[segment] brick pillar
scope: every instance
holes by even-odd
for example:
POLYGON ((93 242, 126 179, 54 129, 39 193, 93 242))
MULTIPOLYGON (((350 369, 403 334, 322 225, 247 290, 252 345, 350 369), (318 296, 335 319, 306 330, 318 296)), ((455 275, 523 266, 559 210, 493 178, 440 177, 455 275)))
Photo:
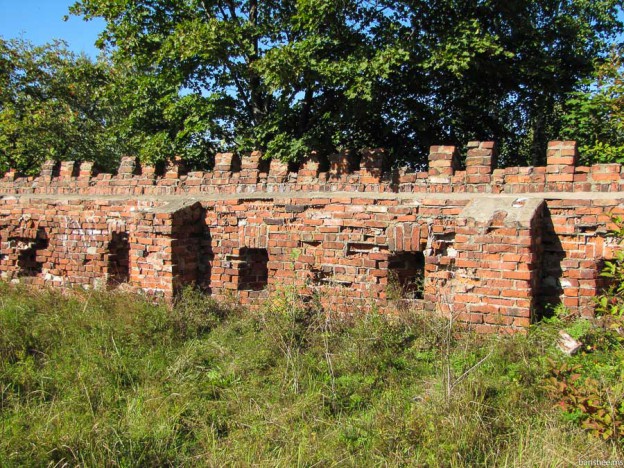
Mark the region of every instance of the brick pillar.
POLYGON ((78 187, 88 187, 90 179, 94 176, 94 162, 82 162, 80 165, 78 175, 78 187))
POLYGON ((319 174, 320 162, 318 154, 314 151, 310 156, 303 161, 300 168, 298 172, 298 183, 306 182, 310 182, 317 179, 319 174))
POLYGON ((60 176, 61 180, 67 180, 77 175, 77 171, 78 167, 76 161, 61 161, 60 176))
POLYGON ((15 168, 9 168, 7 172, 4 175, 4 180, 11 181, 15 181, 17 178, 17 172, 15 168))
POLYGON ((361 161, 360 174, 362 183, 379 183, 382 173, 386 155, 385 149, 367 149, 362 152, 362 157, 361 161))
POLYGON ((459 165, 459 158, 455 146, 433 146, 430 148, 428 177, 430 183, 450 183, 451 179, 459 165))
POLYGON ((182 175, 187 173, 185 162, 177 155, 166 167, 164 177, 166 179, 178 179, 182 175))
POLYGON ((329 171, 330 177, 340 177, 341 175, 345 175, 350 172, 351 164, 351 154, 349 150, 344 150, 339 153, 329 155, 330 168, 329 171))
POLYGON ((468 149, 466 161, 466 184, 489 184, 491 179, 492 170, 496 162, 497 154, 496 147, 494 142, 480 142, 477 141, 468 143, 468 149))
POLYGON ((262 157, 262 153, 259 151, 254 151, 249 154, 244 155, 241 161, 240 183, 245 184, 255 184, 259 181, 260 166, 262 157))
POLYGON ((79 177, 82 178, 88 178, 92 177, 94 164, 93 162, 84 162, 80 164, 79 173, 79 177))
POLYGON ((217 153, 215 156, 215 165, 212 174, 213 184, 217 185, 227 183, 231 180, 233 171, 234 171, 240 168, 238 156, 232 153, 217 153))
POLYGON ((578 155, 575 141, 552 141, 548 143, 547 159, 546 178, 546 183, 573 182, 574 178, 575 164, 576 166, 578 155))
POLYGON ((156 167, 154 166, 144 166, 142 169, 142 178, 140 182, 138 183, 141 185, 153 185, 155 181, 156 175, 156 167))
POLYGON ((47 160, 43 163, 40 175, 41 179, 46 183, 50 182, 54 175, 55 170, 57 166, 58 162, 54 160, 47 160))
POLYGON ((121 159, 118 171, 118 178, 131 178, 136 172, 139 166, 137 158, 132 156, 125 156, 121 159))
POLYGON ((268 181, 270 183, 282 183, 286 181, 288 177, 288 163, 277 159, 272 159, 270 162, 270 167, 268 181))

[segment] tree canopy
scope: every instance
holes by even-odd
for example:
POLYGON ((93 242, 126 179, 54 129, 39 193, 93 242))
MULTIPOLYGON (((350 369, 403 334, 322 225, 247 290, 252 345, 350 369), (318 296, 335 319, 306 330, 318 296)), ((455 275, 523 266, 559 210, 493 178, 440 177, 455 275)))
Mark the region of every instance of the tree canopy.
POLYGON ((599 64, 592 79, 587 81, 582 88, 572 93, 565 106, 566 111, 563 117, 563 128, 562 133, 566 138, 578 140, 581 163, 587 164, 596 163, 624 163, 624 68, 622 62, 622 50, 614 49, 610 55, 608 60, 599 64))
POLYGON ((561 137, 569 94, 579 90, 606 58, 623 25, 618 18, 624 0, 516 0, 461 0, 77 0, 70 12, 88 19, 102 17, 107 24, 97 43, 111 61, 102 95, 115 105, 114 114, 104 123, 108 137, 121 151, 139 154, 142 160, 154 162, 178 155, 197 166, 209 165, 213 153, 220 150, 263 150, 267 156, 294 160, 312 151, 331 152, 344 148, 387 147, 395 161, 423 162, 430 144, 463 144, 472 139, 494 139, 502 143, 502 164, 542 164, 547 140, 561 137))
POLYGON ((35 46, 22 40, 7 41, 0 38, 0 169, 17 168, 26 173, 35 173, 44 159, 87 160, 97 161, 104 168, 113 167, 124 147, 107 129, 113 122, 117 103, 111 101, 107 93, 107 87, 112 75, 110 65, 104 61, 94 63, 83 56, 77 56, 67 50, 65 44, 58 42, 43 46, 35 46))

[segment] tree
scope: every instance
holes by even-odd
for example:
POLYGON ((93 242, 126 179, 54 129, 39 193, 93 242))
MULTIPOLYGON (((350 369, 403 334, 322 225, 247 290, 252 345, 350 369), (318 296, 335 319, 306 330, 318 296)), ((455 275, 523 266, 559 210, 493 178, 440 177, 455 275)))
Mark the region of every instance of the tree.
POLYGON ((111 121, 115 104, 110 101, 106 93, 106 88, 111 76, 110 65, 103 61, 95 63, 83 56, 77 56, 68 51, 63 43, 59 42, 42 46, 36 46, 21 40, 5 40, 0 37, 0 170, 6 170, 11 167, 28 174, 35 174, 44 160, 92 160, 107 168, 114 166, 124 147, 106 130, 111 121))
POLYGON ((335 2, 326 1, 276 2, 195 0, 119 2, 90 0, 74 4, 72 11, 88 18, 103 16, 108 25, 100 41, 101 46, 110 45, 116 66, 125 70, 130 84, 121 91, 130 112, 124 130, 144 160, 157 160, 177 154, 199 163, 216 150, 235 147, 240 150, 264 149, 269 155, 290 159, 300 157, 312 149, 329 150, 349 144, 357 146, 386 142, 379 136, 390 132, 390 124, 385 122, 372 95, 371 84, 387 76, 407 55, 390 41, 382 41, 375 29, 392 22, 382 11, 363 8, 355 1, 335 2))
POLYGON ((563 135, 567 138, 578 140, 580 159, 583 164, 605 163, 624 163, 624 69, 622 65, 621 50, 614 49, 608 60, 598 66, 593 80, 587 80, 584 89, 572 93, 565 106, 563 135))
POLYGON ((270 156, 293 160, 313 150, 332 151, 342 147, 385 146, 398 158, 422 162, 427 146, 437 143, 463 144, 472 138, 503 140, 503 161, 540 163, 547 139, 559 136, 561 121, 559 110, 567 93, 593 72, 595 60, 603 55, 622 26, 617 17, 622 0, 520 0, 512 2, 497 0, 374 0, 132 0, 78 0, 70 11, 88 19, 101 16, 108 24, 98 43, 111 52, 116 68, 124 70, 129 81, 120 92, 127 113, 120 129, 144 160, 158 160, 177 154, 200 164, 218 149, 263 150, 270 156))

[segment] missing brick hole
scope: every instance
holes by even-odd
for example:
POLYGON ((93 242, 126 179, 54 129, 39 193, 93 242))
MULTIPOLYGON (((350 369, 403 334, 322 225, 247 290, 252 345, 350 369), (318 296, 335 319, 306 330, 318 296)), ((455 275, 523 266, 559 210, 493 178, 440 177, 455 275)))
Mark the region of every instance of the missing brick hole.
POLYGON ((519 208, 524 207, 528 199, 526 198, 517 198, 519 199, 515 199, 512 203, 512 207, 517 208, 519 208))
POLYGON ((592 224, 593 225, 576 225, 575 228, 576 233, 580 234, 591 235, 595 235, 597 231, 597 226, 592 224))
POLYGON ((435 239, 438 241, 443 242, 454 242, 455 238, 455 232, 447 232, 437 235, 435 235, 435 239))
POLYGON ((321 245, 321 241, 305 241, 305 240, 300 242, 302 246, 315 247, 315 248, 320 246, 321 245))
POLYGON ((434 247, 435 253, 438 255, 446 256, 448 253, 453 251, 452 246, 455 240, 455 232, 445 233, 441 235, 437 235, 435 238, 434 247))
POLYGON ((347 250, 346 255, 352 255, 364 253, 377 253, 381 251, 381 247, 377 245, 373 244, 365 243, 347 243, 347 250))
POLYGON ((408 299, 423 299, 425 272, 425 260, 423 252, 400 252, 389 257, 388 262, 388 287, 387 294, 389 300, 408 299))
POLYGON ((343 287, 347 288, 352 286, 353 282, 345 279, 334 273, 332 266, 322 266, 320 267, 315 267, 310 269, 312 284, 318 286, 324 286, 322 285, 331 286, 343 287))
POLYGON ((114 287, 118 286, 129 281, 130 261, 129 262, 130 247, 127 233, 122 232, 120 233, 113 233, 108 245, 108 278, 107 282, 109 286, 114 287))
POLYGON ((35 277, 42 274, 45 258, 43 252, 48 249, 49 241, 47 234, 44 229, 38 229, 35 239, 27 239, 21 238, 13 239, 18 250, 17 267, 17 277, 35 277))
POLYGON ((268 284, 268 264, 269 258, 267 249, 251 248, 243 248, 240 253, 241 262, 239 266, 239 279, 238 290, 257 291, 265 289, 268 284))

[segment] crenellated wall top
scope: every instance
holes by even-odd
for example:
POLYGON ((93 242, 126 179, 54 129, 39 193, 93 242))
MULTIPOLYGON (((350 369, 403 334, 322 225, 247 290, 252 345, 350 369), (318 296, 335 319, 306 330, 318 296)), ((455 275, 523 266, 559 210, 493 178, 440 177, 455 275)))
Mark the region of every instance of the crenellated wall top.
POLYGON ((323 158, 315 154, 298 164, 263 159, 261 152, 253 152, 242 157, 232 153, 220 153, 215 156, 215 164, 212 171, 188 171, 181 160, 174 161, 160 171, 151 166, 142 166, 135 157, 123 157, 116 174, 96 173, 92 162, 46 161, 38 177, 21 177, 11 169, 0 181, 0 194, 73 194, 96 195, 162 195, 296 192, 301 191, 324 192, 479 193, 604 192, 624 192, 624 172, 621 164, 601 164, 590 166, 577 166, 578 157, 576 143, 572 141, 553 141, 548 144, 546 167, 512 167, 496 169, 497 152, 495 142, 468 142, 465 167, 461 168, 458 149, 453 146, 431 146, 427 171, 411 171, 404 168, 388 169, 386 153, 383 149, 369 149, 358 152, 345 151, 323 158))

